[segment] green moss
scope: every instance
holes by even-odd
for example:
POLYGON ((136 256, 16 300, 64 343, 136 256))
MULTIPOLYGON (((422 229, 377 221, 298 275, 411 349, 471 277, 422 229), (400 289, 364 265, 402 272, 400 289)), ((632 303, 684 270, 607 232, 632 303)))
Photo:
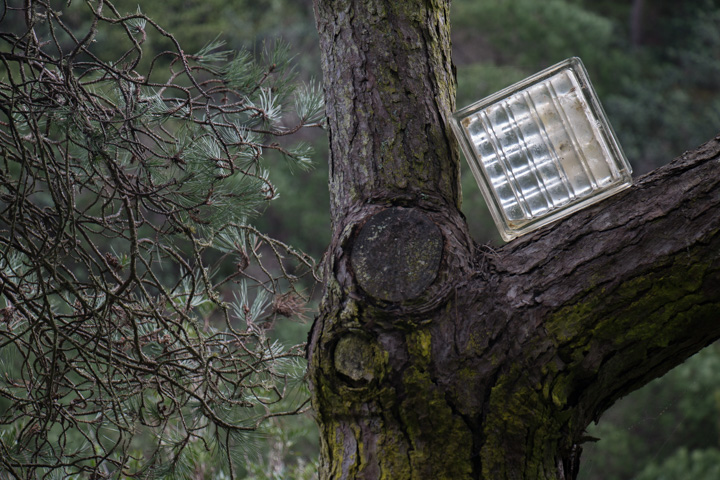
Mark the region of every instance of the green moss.
POLYGON ((405 371, 403 382, 406 393, 401 406, 401 416, 411 443, 410 458, 412 477, 396 477, 417 480, 425 480, 429 478, 440 480, 456 480, 469 479, 472 472, 472 435, 461 417, 453 412, 445 396, 435 385, 428 372, 420 368, 411 367, 405 371))
POLYGON ((675 258, 669 267, 655 272, 633 278, 621 284, 611 291, 595 292, 592 287, 584 294, 559 311, 545 322, 545 328, 558 345, 573 343, 578 344, 586 343, 580 336, 587 337, 587 327, 589 319, 596 321, 590 335, 596 339, 623 342, 634 339, 652 341, 653 345, 666 346, 673 336, 674 330, 682 326, 680 320, 688 316, 688 311, 698 304, 706 302, 699 291, 709 267, 707 260, 696 258, 690 253, 675 258), (601 317, 600 312, 604 312, 608 304, 625 305, 608 318, 601 317))
POLYGON ((363 336, 356 334, 347 334, 340 339, 335 348, 334 355, 334 363, 337 371, 356 382, 369 382, 375 379, 376 373, 382 373, 383 366, 376 357, 383 358, 375 353, 377 349, 371 341, 363 336))
POLYGON ((409 333, 406 338, 408 350, 410 354, 421 360, 421 363, 426 365, 431 360, 431 346, 432 338, 430 332, 426 329, 418 329, 409 333))
MULTIPOLYGON (((316 405, 323 431, 323 457, 329 460, 328 470, 320 478, 361 478, 367 461, 377 462, 381 479, 425 480, 429 478, 441 480, 470 480, 472 472, 472 436, 463 419, 454 412, 442 391, 438 389, 427 370, 419 365, 404 371, 401 380, 401 394, 384 384, 368 384, 366 389, 348 387, 326 375, 320 380, 322 405, 316 405), (362 440, 370 429, 379 432, 376 445, 368 445, 362 440), (347 418, 354 418, 353 422, 347 422, 347 418)), ((338 342, 337 355, 355 358, 358 351, 364 356, 374 357, 373 361, 360 360, 349 363, 356 366, 362 364, 357 371, 366 372, 371 364, 387 369, 387 354, 379 355, 378 348, 373 341, 353 333, 338 342)), ((427 331, 409 334, 409 349, 418 357, 429 357, 432 340, 427 331)))
MULTIPOLYGON (((587 378, 597 373, 588 370, 594 363, 586 361, 591 352, 600 353, 609 349, 618 352, 603 368, 609 383, 614 378, 613 369, 646 361, 649 349, 666 347, 686 329, 689 321, 710 320, 716 319, 720 306, 715 298, 706 298, 702 288, 711 267, 708 260, 689 252, 669 258, 654 271, 625 281, 611 291, 594 292, 590 289, 546 321, 546 330, 558 348, 558 352, 564 363, 560 368, 552 362, 542 369, 543 377, 548 380, 541 387, 541 398, 556 411, 563 411, 580 378, 587 378), (601 313, 610 311, 611 315, 601 313)), ((509 386, 510 380, 501 380, 492 394, 499 409, 503 403, 509 406, 508 412, 514 412, 513 405, 532 404, 533 391, 512 390, 509 386)), ((491 430, 505 429, 504 436, 522 426, 513 423, 512 418, 498 418, 491 430)), ((534 408, 542 410, 542 406, 537 403, 534 408)), ((490 451, 488 461, 494 458, 490 451)), ((599 390, 605 385, 598 385, 599 390)))
MULTIPOLYGON (((530 385, 525 374, 520 365, 515 365, 507 374, 500 376, 496 385, 491 392, 484 429, 485 441, 481 451, 483 478, 506 478, 508 474, 507 467, 512 464, 515 474, 517 465, 523 464, 522 478, 545 478, 542 472, 554 471, 554 461, 563 431, 567 431, 569 418, 566 412, 554 408, 544 400, 543 392, 556 392, 544 385, 530 385)), ((557 403, 561 404, 565 402, 559 390, 550 397, 557 397, 557 403)))
POLYGON ((550 398, 555 406, 561 408, 566 405, 568 397, 572 390, 572 386, 571 375, 560 375, 554 378, 550 392, 550 398))
POLYGON ((359 309, 357 301, 350 299, 346 304, 341 312, 339 317, 343 324, 343 325, 347 326, 358 322, 359 309))

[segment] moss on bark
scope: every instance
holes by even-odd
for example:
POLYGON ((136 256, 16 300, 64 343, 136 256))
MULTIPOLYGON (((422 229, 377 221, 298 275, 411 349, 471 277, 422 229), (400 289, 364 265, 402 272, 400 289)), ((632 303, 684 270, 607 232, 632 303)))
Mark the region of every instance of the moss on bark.
MULTIPOLYGON (((321 432, 322 458, 320 479, 575 479, 583 429, 618 398, 659 375, 720 336, 720 174, 720 137, 641 181, 626 192, 495 251, 471 244, 459 208, 458 157, 446 120, 455 106, 448 19, 449 1, 430 0, 390 1, 314 0, 321 43, 331 142, 330 170, 333 240, 326 257, 326 291, 308 346, 312 398, 321 432), (372 250, 393 242, 374 242, 383 235, 377 232, 358 242, 363 228, 383 211, 415 210, 437 227, 443 241, 412 244, 414 237, 395 244, 398 259, 386 255, 379 263, 392 263, 397 270, 388 285, 378 261, 372 266, 372 250), (353 250, 359 244, 370 245, 370 250, 353 250)), ((435 234, 413 233, 430 240, 435 234)))

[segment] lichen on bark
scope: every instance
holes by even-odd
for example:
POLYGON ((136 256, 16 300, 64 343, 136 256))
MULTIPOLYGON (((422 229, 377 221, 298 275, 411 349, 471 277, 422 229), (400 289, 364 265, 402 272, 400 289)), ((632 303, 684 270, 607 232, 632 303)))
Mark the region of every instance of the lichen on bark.
POLYGON ((448 1, 314 0, 320 38, 330 134, 330 174, 333 238, 325 258, 325 294, 308 343, 310 386, 323 446, 320 479, 573 479, 576 475, 584 429, 618 398, 658 376, 720 336, 720 149, 720 137, 642 180, 623 193, 498 249, 472 244, 460 210, 458 155, 446 120, 454 108, 454 82, 450 57, 448 1))

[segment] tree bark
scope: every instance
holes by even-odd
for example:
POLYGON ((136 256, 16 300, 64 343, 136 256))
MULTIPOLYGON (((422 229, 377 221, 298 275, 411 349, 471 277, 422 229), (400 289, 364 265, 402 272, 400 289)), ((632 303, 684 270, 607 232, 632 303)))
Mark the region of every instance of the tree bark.
POLYGON ((454 107, 454 79, 451 66, 447 1, 314 1, 321 46, 331 144, 330 169, 333 239, 326 256, 325 295, 308 344, 311 390, 321 436, 321 479, 570 479, 576 476, 584 429, 617 399, 665 372, 720 336, 720 137, 639 180, 631 189, 497 250, 472 243, 460 209, 458 156, 447 120, 454 107))

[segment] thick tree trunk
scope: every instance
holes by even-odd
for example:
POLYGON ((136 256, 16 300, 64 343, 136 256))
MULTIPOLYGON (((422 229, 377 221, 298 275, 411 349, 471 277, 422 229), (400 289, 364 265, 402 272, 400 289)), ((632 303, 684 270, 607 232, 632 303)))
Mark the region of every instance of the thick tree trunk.
POLYGON ((431 0, 385 1, 316 0, 331 139, 331 187, 334 236, 326 258, 326 292, 308 347, 313 402, 321 432, 323 479, 574 479, 584 429, 619 397, 660 375, 720 336, 720 138, 636 182, 630 190, 496 251, 473 244, 459 210, 458 157, 446 120, 453 108, 454 84, 450 59, 448 2, 431 0))

